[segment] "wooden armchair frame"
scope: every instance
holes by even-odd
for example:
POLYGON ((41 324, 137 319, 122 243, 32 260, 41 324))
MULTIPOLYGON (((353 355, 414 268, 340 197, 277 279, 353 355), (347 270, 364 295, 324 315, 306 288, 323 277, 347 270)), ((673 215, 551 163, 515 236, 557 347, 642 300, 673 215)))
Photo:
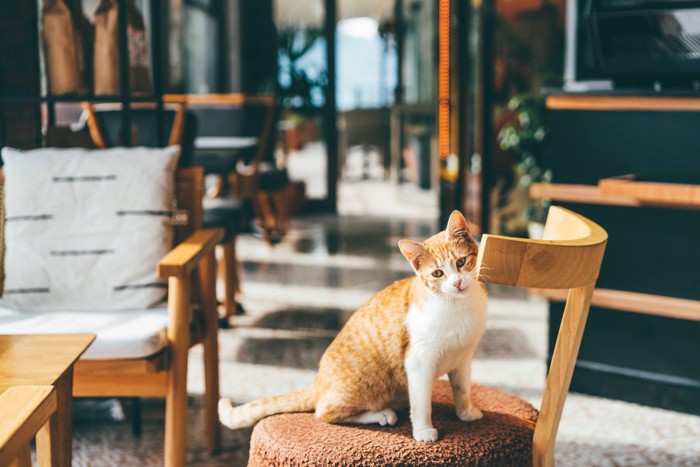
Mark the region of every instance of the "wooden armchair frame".
MULTIPOLYGON (((48 431, 49 418, 57 411, 57 398, 53 386, 16 386, 8 389, 0 395, 0 453, 0 466, 31 467, 31 460, 30 441, 41 431, 48 431)), ((37 440, 38 449, 42 448, 42 440, 37 440)))
MULTIPOLYGON (((94 144, 99 148, 106 148, 107 146, 95 114, 95 104, 91 102, 84 102, 81 104, 87 118, 86 122, 89 132, 94 144)), ((173 145, 180 144, 182 140, 186 108, 183 103, 173 103, 176 105, 175 114, 168 140, 168 145, 173 145)), ((132 108, 138 109, 141 108, 154 108, 154 104, 146 103, 132 104, 132 108)), ((110 104, 97 104, 100 106, 107 106, 116 108, 120 108, 120 104, 110 104)))
POLYGON ((178 169, 176 179, 177 198, 187 192, 185 201, 178 204, 178 216, 186 217, 186 221, 175 229, 176 247, 157 263, 158 276, 168 279, 168 322, 167 331, 168 347, 152 356, 139 359, 107 360, 80 360, 75 364, 73 394, 77 397, 166 397, 165 428, 165 466, 183 466, 185 462, 187 415, 187 368, 189 347, 199 343, 203 344, 205 379, 204 405, 207 446, 212 453, 220 450, 220 430, 216 408, 219 396, 218 353, 218 316, 215 296, 216 264, 214 249, 223 236, 221 229, 200 230, 202 218, 203 171, 199 168, 178 169), (199 302, 200 307, 193 307, 192 302, 199 302))
MULTIPOLYGON (((78 360, 73 367, 72 393, 74 397, 166 397, 165 430, 165 465, 179 467, 185 464, 187 416, 187 374, 188 352, 193 345, 201 343, 203 347, 205 382, 204 406, 205 410, 205 429, 207 446, 212 453, 220 449, 221 438, 217 410, 219 396, 218 321, 217 305, 215 296, 216 272, 215 246, 224 237, 221 229, 201 230, 202 220, 203 172, 201 168, 177 169, 175 184, 177 206, 174 218, 175 247, 155 265, 160 278, 168 278, 168 304, 167 347, 155 354, 144 358, 109 360, 78 360), (191 303, 198 303, 200 307, 193 307, 191 303)), ((0 171, 0 184, 5 180, 0 171)))
POLYGON ((476 268, 479 281, 518 287, 553 289, 569 289, 568 296, 547 379, 542 403, 533 438, 533 466, 553 466, 555 440, 564 404, 569 388, 589 309, 592 295, 600 269, 608 236, 604 229, 595 223, 573 212, 560 207, 550 207, 542 240, 519 239, 485 234, 482 239, 476 268))

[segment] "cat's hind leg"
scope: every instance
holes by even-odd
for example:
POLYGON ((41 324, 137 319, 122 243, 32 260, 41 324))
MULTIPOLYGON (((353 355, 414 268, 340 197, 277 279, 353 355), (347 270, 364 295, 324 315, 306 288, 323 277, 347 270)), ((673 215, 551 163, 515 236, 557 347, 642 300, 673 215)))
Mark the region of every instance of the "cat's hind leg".
POLYGON ((378 424, 382 426, 392 426, 396 424, 397 420, 397 416, 394 410, 387 408, 380 410, 367 410, 363 408, 332 404, 322 400, 318 402, 315 412, 316 418, 322 421, 330 423, 346 423, 369 424, 378 424))
POLYGON ((380 411, 369 411, 361 412, 347 419, 346 422, 350 423, 367 424, 372 424, 376 423, 382 426, 394 426, 397 421, 397 416, 395 411, 391 409, 385 409, 380 411))

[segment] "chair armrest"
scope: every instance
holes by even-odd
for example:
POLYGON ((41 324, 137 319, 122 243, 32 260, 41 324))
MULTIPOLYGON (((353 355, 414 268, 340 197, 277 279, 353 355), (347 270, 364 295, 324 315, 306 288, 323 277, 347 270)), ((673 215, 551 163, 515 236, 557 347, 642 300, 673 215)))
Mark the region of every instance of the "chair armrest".
POLYGON ((31 440, 57 409, 57 400, 53 386, 18 386, 9 388, 0 395, 0 451, 0 465, 10 465, 31 440))
POLYGON ((189 275, 203 257, 208 253, 212 252, 217 243, 223 238, 223 229, 214 229, 198 230, 188 238, 177 246, 158 262, 157 267, 157 273, 160 278, 164 278, 173 276, 182 277, 189 275))

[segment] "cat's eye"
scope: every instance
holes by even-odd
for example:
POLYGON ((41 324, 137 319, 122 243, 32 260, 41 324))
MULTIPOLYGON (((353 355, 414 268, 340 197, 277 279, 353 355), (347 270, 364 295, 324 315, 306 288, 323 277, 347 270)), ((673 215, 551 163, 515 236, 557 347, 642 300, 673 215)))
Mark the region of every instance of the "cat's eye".
POLYGON ((444 275, 443 271, 438 269, 432 272, 432 276, 438 278, 443 276, 444 275))
POLYGON ((466 257, 460 257, 456 262, 456 264, 457 268, 461 268, 465 265, 466 261, 466 257))

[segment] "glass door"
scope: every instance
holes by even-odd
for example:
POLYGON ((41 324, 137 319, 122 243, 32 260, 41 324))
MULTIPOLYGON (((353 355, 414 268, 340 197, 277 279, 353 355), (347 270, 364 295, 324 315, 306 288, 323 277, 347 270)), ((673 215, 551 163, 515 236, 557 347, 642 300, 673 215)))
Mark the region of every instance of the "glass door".
POLYGON ((392 180, 396 184, 400 198, 423 205, 436 206, 438 193, 438 168, 436 126, 436 107, 435 102, 437 78, 437 3, 431 0, 397 0, 395 14, 397 25, 397 32, 399 71, 395 103, 392 114, 392 133, 394 137, 392 156, 392 180))
POLYGON ((292 0, 274 0, 274 16, 278 39, 278 101, 281 106, 278 153, 283 156, 291 180, 303 188, 307 201, 307 207, 328 210, 335 210, 335 187, 337 179, 336 150, 334 69, 335 25, 335 0, 310 0, 303 2, 292 0))

